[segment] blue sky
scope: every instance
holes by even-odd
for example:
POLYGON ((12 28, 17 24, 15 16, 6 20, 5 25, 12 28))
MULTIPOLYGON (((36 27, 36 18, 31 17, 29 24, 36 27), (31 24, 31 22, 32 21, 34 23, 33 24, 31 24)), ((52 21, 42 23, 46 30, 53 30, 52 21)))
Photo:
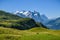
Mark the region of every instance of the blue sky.
POLYGON ((20 11, 21 10, 29 10, 34 11, 35 10, 41 13, 42 14, 44 14, 50 18, 53 18, 60 17, 60 0, 0 0, 0 10, 2 10, 10 12, 14 12, 18 10, 20 11))

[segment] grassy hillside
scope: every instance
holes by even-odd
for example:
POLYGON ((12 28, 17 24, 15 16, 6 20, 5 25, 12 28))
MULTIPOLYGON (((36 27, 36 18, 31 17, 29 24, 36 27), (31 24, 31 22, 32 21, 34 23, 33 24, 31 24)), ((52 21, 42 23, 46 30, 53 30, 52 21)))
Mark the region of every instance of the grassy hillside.
POLYGON ((2 21, 0 22, 0 26, 11 28, 22 29, 22 30, 25 29, 29 29, 34 27, 38 27, 40 26, 36 24, 34 20, 27 18, 22 18, 18 20, 10 20, 2 21))
POLYGON ((12 15, 11 13, 0 10, 0 21, 3 20, 14 20, 12 19, 17 20, 19 19, 22 18, 16 15, 12 15))
POLYGON ((43 28, 39 28, 41 27, 37 28, 33 28, 29 30, 20 30, 9 28, 0 27, 0 40, 60 40, 60 30, 50 30, 43 28))

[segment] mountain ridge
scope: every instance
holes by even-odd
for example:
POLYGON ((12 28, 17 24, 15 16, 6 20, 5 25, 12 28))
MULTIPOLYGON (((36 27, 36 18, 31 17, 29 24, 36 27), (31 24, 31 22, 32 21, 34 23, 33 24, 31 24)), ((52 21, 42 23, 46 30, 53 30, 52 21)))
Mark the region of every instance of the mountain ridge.
POLYGON ((36 11, 31 12, 33 11, 17 11, 13 14, 15 14, 24 18, 31 18, 35 20, 36 22, 40 22, 44 24, 47 22, 49 21, 47 20, 49 20, 47 16, 43 15, 40 15, 40 13, 36 11))
POLYGON ((14 28, 24 30, 29 29, 35 27, 42 27, 47 28, 45 26, 41 26, 44 24, 36 23, 33 19, 29 18, 23 18, 18 16, 11 13, 6 12, 2 11, 0 11, 0 16, 1 14, 0 19, 0 26, 10 28, 14 28))
POLYGON ((53 20, 50 20, 46 25, 51 29, 55 29, 59 30, 60 28, 60 17, 53 20))

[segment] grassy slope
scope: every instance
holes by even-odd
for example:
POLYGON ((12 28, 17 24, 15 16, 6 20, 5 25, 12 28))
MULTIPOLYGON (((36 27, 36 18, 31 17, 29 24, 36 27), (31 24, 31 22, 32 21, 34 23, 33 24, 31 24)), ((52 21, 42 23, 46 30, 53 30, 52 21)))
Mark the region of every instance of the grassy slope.
POLYGON ((60 40, 60 30, 50 30, 42 28, 34 28, 27 30, 20 30, 9 28, 0 27, 0 40, 60 40))
POLYGON ((3 20, 3 21, 6 20, 17 20, 21 18, 22 17, 20 17, 16 15, 12 15, 11 13, 0 10, 0 21, 3 20))

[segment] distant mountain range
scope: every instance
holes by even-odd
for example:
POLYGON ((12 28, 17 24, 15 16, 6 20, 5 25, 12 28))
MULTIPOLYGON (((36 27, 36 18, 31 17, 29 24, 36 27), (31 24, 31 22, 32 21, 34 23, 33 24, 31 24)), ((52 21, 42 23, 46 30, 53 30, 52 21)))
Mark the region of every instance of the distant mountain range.
POLYGON ((45 25, 51 29, 60 29, 60 17, 53 20, 51 20, 45 25))
POLYGON ((39 12, 35 11, 34 12, 28 11, 16 11, 14 14, 24 18, 31 18, 35 20, 36 22, 40 22, 46 26, 50 29, 60 29, 60 18, 52 19, 47 19, 49 18, 45 15, 41 15, 39 12))
POLYGON ((43 24, 47 23, 49 21, 48 17, 44 15, 40 15, 40 13, 36 11, 33 12, 29 11, 17 11, 13 14, 15 14, 21 17, 26 18, 32 18, 33 19, 37 22, 41 22, 43 24))

